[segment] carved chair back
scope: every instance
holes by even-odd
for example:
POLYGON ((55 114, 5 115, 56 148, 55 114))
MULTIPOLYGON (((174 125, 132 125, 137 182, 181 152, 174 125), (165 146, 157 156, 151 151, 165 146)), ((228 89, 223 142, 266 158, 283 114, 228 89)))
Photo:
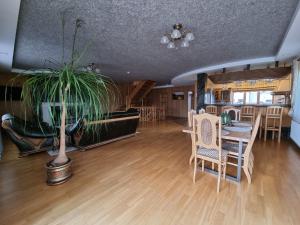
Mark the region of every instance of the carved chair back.
POLYGON ((193 132, 195 143, 193 144, 197 145, 192 149, 197 149, 198 147, 202 147, 208 149, 215 149, 219 151, 219 159, 221 159, 221 118, 207 113, 202 113, 204 114, 195 115, 193 118, 193 132))

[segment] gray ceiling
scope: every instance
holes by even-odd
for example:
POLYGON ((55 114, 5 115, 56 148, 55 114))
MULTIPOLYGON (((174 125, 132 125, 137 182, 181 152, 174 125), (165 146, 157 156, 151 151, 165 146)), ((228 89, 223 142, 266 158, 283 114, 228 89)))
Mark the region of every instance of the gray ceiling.
POLYGON ((173 77, 184 72, 201 67, 243 59, 271 56, 276 54, 290 22, 299 0, 187 0, 183 1, 159 0, 32 0, 22 0, 15 48, 14 63, 14 68, 41 68, 53 65, 46 60, 61 61, 61 25, 60 14, 63 10, 68 9, 65 33, 67 42, 66 51, 70 54, 71 44, 71 39, 74 21, 78 17, 84 20, 85 24, 79 34, 78 41, 79 48, 83 48, 88 42, 90 47, 82 59, 81 64, 85 65, 92 62, 96 63, 101 69, 102 73, 110 76, 117 80, 153 79, 160 84, 169 83, 173 77), (160 44, 160 38, 166 32, 171 30, 173 24, 179 22, 193 31, 196 38, 191 44, 189 48, 169 49, 160 44), (129 76, 126 71, 132 71, 129 76))

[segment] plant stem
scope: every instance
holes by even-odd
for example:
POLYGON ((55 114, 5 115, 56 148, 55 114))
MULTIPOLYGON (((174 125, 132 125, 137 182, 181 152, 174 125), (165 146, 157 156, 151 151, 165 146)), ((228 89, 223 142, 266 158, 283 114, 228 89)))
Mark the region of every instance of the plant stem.
POLYGON ((71 62, 71 66, 73 67, 74 61, 75 48, 77 33, 78 29, 80 26, 80 21, 81 20, 77 19, 75 24, 75 28, 73 37, 72 46, 71 62))
POLYGON ((65 12, 63 12, 62 17, 62 66, 64 63, 64 59, 65 53, 64 55, 65 40, 65 36, 64 32, 65 28, 65 12))
POLYGON ((60 144, 59 153, 58 155, 53 162, 55 163, 53 164, 62 164, 68 161, 68 159, 66 155, 65 135, 65 130, 66 112, 66 108, 65 103, 63 98, 62 100, 62 113, 61 118, 60 135, 60 144))

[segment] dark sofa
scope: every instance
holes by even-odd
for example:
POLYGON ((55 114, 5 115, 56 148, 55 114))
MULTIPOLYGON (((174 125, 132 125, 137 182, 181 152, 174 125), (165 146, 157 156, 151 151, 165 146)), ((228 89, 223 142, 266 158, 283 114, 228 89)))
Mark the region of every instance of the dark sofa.
POLYGON ((80 122, 75 126, 68 131, 72 139, 73 145, 82 149, 87 149, 91 148, 129 137, 134 136, 139 122, 139 112, 135 109, 129 109, 124 112, 115 112, 105 115, 102 120, 96 121, 84 121, 80 122), (92 125, 88 129, 86 126, 87 122, 92 125))
MULTIPOLYGON (((90 121, 88 122, 83 119, 78 120, 75 124, 66 127, 66 134, 70 137, 72 145, 82 149, 86 149, 109 143, 115 141, 135 135, 139 120, 139 112, 135 109, 130 109, 125 112, 115 112, 104 115, 102 120, 96 121, 90 121), (87 129, 86 123, 92 123, 91 127, 87 129)), ((18 147, 21 156, 25 156, 33 153, 50 150, 54 148, 54 145, 57 149, 58 141, 56 135, 55 128, 49 127, 46 123, 38 124, 23 120, 9 114, 2 115, 2 126, 12 140, 18 147)))
POLYGON ((50 127, 44 123, 40 124, 36 124, 32 122, 23 120, 10 114, 6 114, 2 116, 2 127, 7 133, 11 139, 14 144, 16 144, 20 152, 20 156, 25 156, 34 153, 48 150, 53 148, 56 142, 57 144, 56 132, 50 127))

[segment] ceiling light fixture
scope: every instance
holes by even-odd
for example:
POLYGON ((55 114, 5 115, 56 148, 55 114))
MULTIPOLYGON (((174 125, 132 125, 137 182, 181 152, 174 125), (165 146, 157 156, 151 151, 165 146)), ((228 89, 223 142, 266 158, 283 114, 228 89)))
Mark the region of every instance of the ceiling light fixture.
POLYGON ((176 47, 176 43, 180 42, 180 46, 184 48, 189 47, 189 42, 194 40, 195 38, 194 34, 190 31, 184 30, 182 24, 178 23, 178 24, 173 25, 173 31, 170 33, 163 36, 160 41, 161 44, 166 44, 167 46, 167 48, 172 49, 176 47))
POLYGON ((87 71, 95 72, 96 73, 100 73, 100 69, 94 64, 96 63, 90 63, 86 68, 87 71))

